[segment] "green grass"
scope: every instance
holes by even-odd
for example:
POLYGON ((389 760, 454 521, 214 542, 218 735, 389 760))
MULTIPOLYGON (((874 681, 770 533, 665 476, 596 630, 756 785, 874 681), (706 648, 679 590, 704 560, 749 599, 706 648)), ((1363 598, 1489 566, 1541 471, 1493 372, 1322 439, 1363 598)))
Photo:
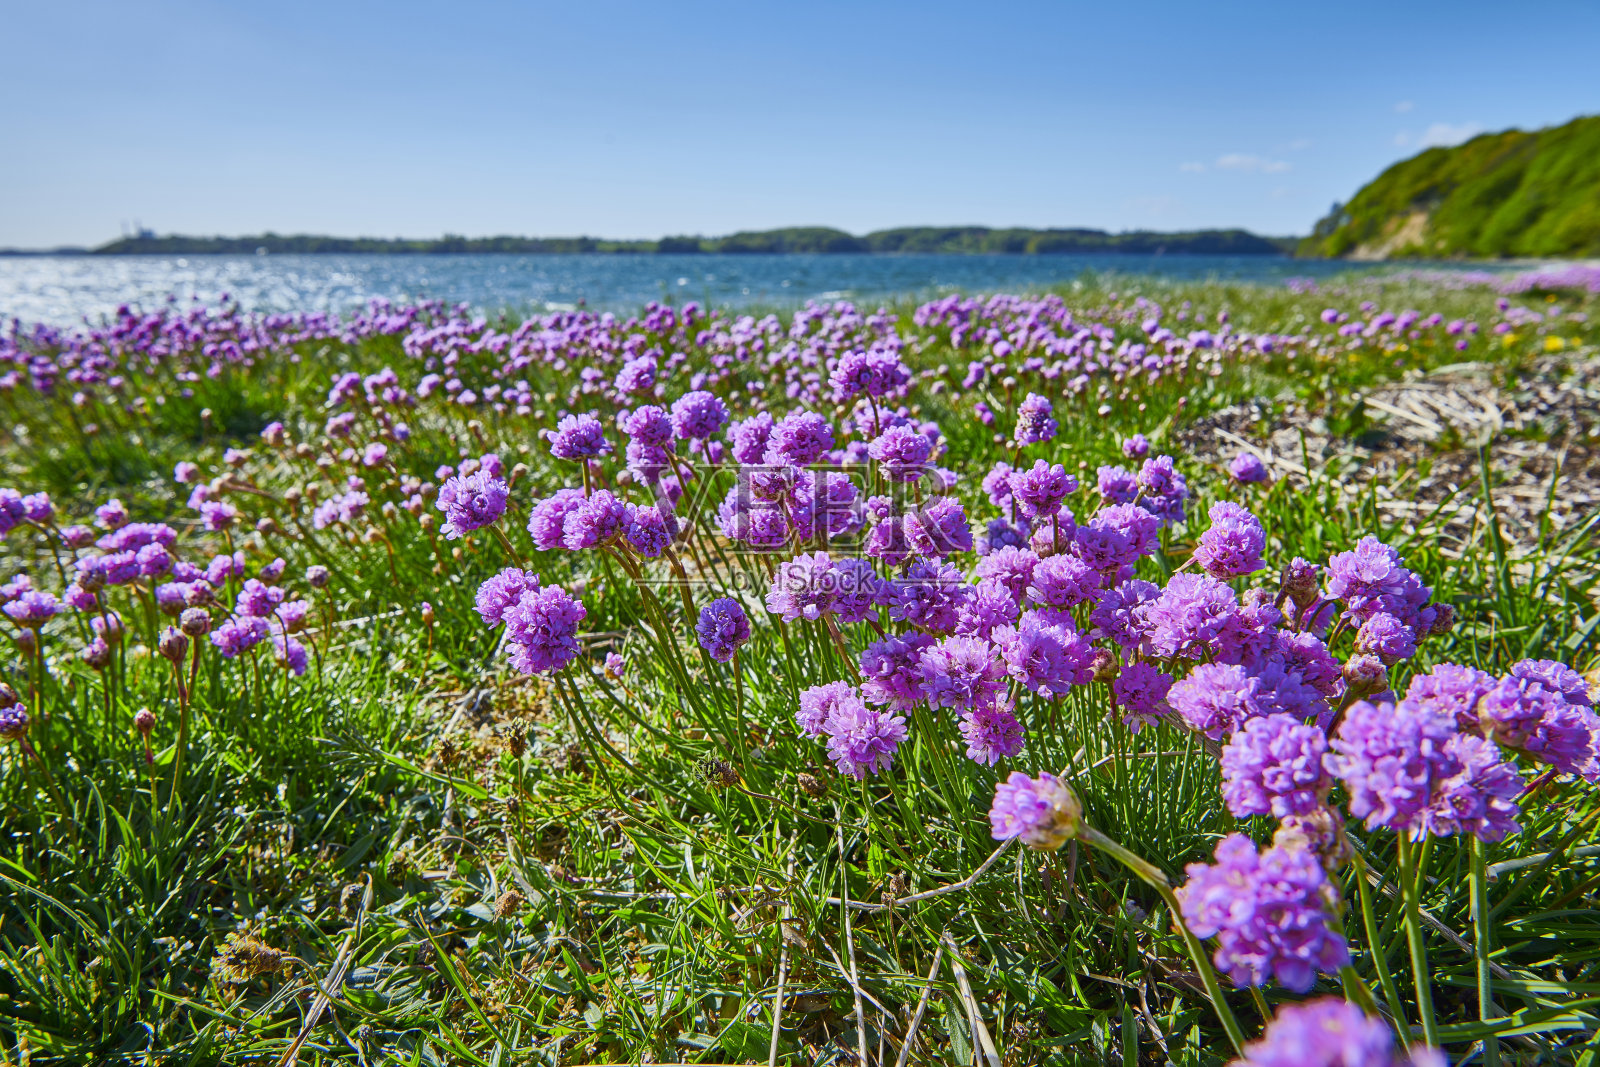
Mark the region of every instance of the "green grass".
MULTIPOLYGON (((11 744, 3 750, 0 928, 0 1055, 33 1063, 278 1062, 296 1046, 300 1063, 522 1064, 767 1062, 779 974, 785 990, 778 1063, 850 1063, 859 1040, 890 1064, 926 992, 913 1062, 967 1063, 982 1043, 950 961, 957 951, 985 1029, 1007 1064, 1222 1064, 1228 1048, 1160 898, 1101 853, 1074 845, 1053 856, 1010 850, 969 889, 886 910, 847 912, 841 904, 919 893, 965 879, 994 851, 986 816, 998 772, 963 758, 950 719, 919 710, 892 772, 861 785, 832 773, 820 744, 795 735, 797 690, 851 674, 825 630, 759 619, 735 671, 696 654, 675 592, 652 603, 601 556, 532 552, 531 569, 583 591, 587 656, 555 680, 510 674, 471 607, 477 584, 507 562, 493 537, 444 541, 380 506, 405 494, 377 478, 369 520, 377 535, 297 524, 284 492, 330 476, 254 439, 266 420, 283 419, 295 440, 316 439, 327 386, 340 371, 408 367, 391 338, 353 346, 308 344, 304 361, 266 360, 144 414, 97 402, 101 433, 87 435, 64 399, 12 394, 13 425, 0 457, 8 482, 82 510, 117 494, 144 520, 187 514, 168 474, 174 461, 254 447, 241 475, 269 495, 228 497, 287 532, 238 535, 257 563, 283 555, 294 587, 312 562, 335 570, 315 605, 311 671, 291 681, 271 661, 202 659, 180 789, 169 796, 179 704, 170 666, 154 653, 159 616, 128 610, 125 649, 103 676, 77 661, 78 629, 55 623, 32 741, 50 767, 65 811, 11 744), (277 974, 229 984, 212 961, 237 930, 290 958, 277 974), (152 766, 130 722, 145 706, 157 714, 152 766), (594 669, 608 649, 628 660, 621 682, 594 669), (732 763, 741 782, 720 788, 706 761, 732 763), (310 1024, 313 996, 326 987, 332 1003, 310 1024), (821 778, 827 795, 810 796, 800 775, 821 778)), ((1463 618, 1452 635, 1426 644, 1413 669, 1451 660, 1498 670, 1527 655, 1594 664, 1597 543, 1587 530, 1545 536, 1526 557, 1507 559, 1487 508, 1465 540, 1439 537, 1427 511, 1402 526, 1376 507, 1376 486, 1342 487, 1337 467, 1243 491, 1180 456, 1199 516, 1214 499, 1241 499, 1267 525, 1271 565, 1297 554, 1321 560, 1370 532, 1387 539, 1463 618)), ((1591 788, 1561 780, 1524 805, 1524 831, 1491 851, 1491 865, 1544 855, 1489 884, 1496 996, 1527 1033, 1502 1040, 1513 1062, 1592 1064, 1600 993, 1600 863, 1592 853, 1600 811, 1591 788)), ((1083 797, 1087 821, 1174 877, 1240 824, 1221 806, 1216 761, 1190 736, 1165 725, 1133 735, 1107 718, 1103 685, 1052 703, 1026 693, 1018 714, 1034 725, 1017 769, 1065 773, 1083 797)), ((1119 439, 1141 429, 1161 448, 1188 421, 1245 399, 1337 416, 1351 391, 1463 359, 1524 359, 1543 343, 1531 330, 1508 344, 1483 333, 1465 355, 1443 344, 1258 360, 1061 404, 1062 433, 1047 452, 1070 466, 1120 462, 1119 439)), ((1324 332, 1316 313, 1363 299, 1491 322, 1491 296, 1374 279, 1341 281, 1314 294, 1226 285, 1175 287, 1127 279, 1066 294, 1075 309, 1127 303, 1140 294, 1244 329, 1324 332)), ((541 422, 423 402, 406 416, 413 434, 390 452, 399 472, 429 479, 436 465, 492 448, 525 465, 506 526, 522 554, 527 501, 571 479, 531 433, 541 422)), ((1440 929, 1473 939, 1466 846, 1441 838, 1425 854, 1433 997, 1456 1059, 1480 1038, 1473 957, 1440 929)), ((991 461, 1009 456, 958 395, 922 385, 911 399, 944 428, 973 519, 990 517, 975 483, 991 461)), ((20 530, 5 541, 7 567, 57 589, 50 563, 20 530)), ((1393 835, 1361 835, 1382 888, 1395 885, 1393 835)), ((574 378, 537 365, 524 372, 551 412, 574 378)), ((908 358, 959 377, 967 357, 938 340, 908 358)), ((1397 907, 1379 906, 1390 967, 1407 970, 1397 907)), ((700 561, 722 584, 763 565, 738 557, 700 561)), ((1168 534, 1166 567, 1186 558, 1197 522, 1168 534)), ((1596 331, 1588 324, 1559 327, 1593 359, 1596 331)), ((176 398, 179 385, 156 373, 135 392, 176 398)), ((1260 1028, 1249 996, 1229 997, 1248 1034, 1260 1028)), ((1353 935, 1357 969, 1373 978, 1373 946, 1353 935)), ((1258 819, 1241 827, 1262 842, 1273 826, 1258 819)), ((857 626, 844 635, 854 651, 870 638, 857 626)))

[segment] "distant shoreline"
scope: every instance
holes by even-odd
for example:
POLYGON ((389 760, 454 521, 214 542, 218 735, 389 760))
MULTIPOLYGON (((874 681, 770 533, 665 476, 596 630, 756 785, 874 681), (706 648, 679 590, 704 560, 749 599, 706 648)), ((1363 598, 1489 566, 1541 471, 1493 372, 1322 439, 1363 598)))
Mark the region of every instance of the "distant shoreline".
POLYGON ((1115 234, 1091 229, 1035 229, 968 227, 915 227, 878 231, 859 236, 826 227, 800 227, 763 231, 747 231, 719 237, 670 236, 652 240, 616 240, 583 236, 544 238, 506 236, 471 238, 449 235, 436 239, 378 238, 267 234, 233 237, 159 236, 148 231, 92 248, 69 246, 50 249, 0 249, 0 255, 106 256, 115 255, 385 254, 402 255, 501 254, 533 255, 696 254, 917 254, 1060 255, 1102 253, 1140 255, 1288 255, 1300 240, 1292 237, 1263 237, 1241 229, 1172 232, 1132 231, 1115 234))

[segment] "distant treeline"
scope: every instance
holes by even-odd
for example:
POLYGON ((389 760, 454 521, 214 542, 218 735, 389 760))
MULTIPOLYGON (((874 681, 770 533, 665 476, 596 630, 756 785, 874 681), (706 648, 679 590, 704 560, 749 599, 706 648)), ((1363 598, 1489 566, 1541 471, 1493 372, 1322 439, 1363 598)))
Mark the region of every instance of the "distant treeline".
POLYGON ((348 253, 418 254, 513 253, 519 254, 868 253, 877 254, 924 253, 1042 255, 1080 253, 1175 254, 1285 254, 1293 250, 1298 239, 1262 237, 1239 229, 1168 233, 1137 231, 1116 234, 1090 229, 993 229, 982 227, 913 227, 878 231, 860 236, 825 227, 797 227, 713 237, 675 236, 652 240, 612 240, 586 237, 556 238, 497 237, 473 238, 454 236, 425 240, 265 234, 241 237, 140 236, 124 238, 91 250, 91 254, 252 254, 257 252, 315 254, 348 253))

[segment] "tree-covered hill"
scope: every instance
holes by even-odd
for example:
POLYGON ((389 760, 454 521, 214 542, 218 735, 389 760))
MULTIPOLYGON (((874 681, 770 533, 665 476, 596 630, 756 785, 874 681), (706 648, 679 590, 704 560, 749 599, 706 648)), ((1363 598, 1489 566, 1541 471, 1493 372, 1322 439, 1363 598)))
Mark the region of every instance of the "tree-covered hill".
POLYGON ((1512 130, 1481 135, 1455 147, 1430 149, 1392 166, 1320 221, 1299 247, 1299 255, 1373 259, 1407 257, 1583 257, 1600 255, 1600 116, 1588 116, 1560 126, 1531 131, 1512 130))
POLYGON ((124 238, 94 249, 95 254, 389 253, 394 254, 503 253, 538 254, 642 253, 651 254, 722 253, 780 254, 851 253, 1056 254, 1101 252, 1137 254, 1286 254, 1294 249, 1295 239, 1262 237, 1240 229, 1169 233, 1134 231, 1115 234, 1093 229, 1037 229, 966 227, 912 227, 878 231, 861 236, 826 227, 794 227, 762 231, 746 231, 720 237, 674 236, 653 240, 616 240, 587 237, 547 238, 511 237, 470 238, 448 235, 440 239, 362 238, 267 234, 237 237, 201 237, 144 233, 124 238))

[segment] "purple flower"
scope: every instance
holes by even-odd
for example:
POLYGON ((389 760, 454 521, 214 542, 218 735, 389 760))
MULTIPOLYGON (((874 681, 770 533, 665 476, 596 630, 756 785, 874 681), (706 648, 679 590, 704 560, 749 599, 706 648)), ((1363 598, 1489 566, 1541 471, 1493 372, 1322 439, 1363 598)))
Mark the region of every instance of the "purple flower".
POLYGON ((1176 891, 1184 919, 1193 933, 1202 938, 1217 937, 1218 945, 1213 961, 1238 987, 1262 986, 1271 978, 1294 992, 1304 993, 1314 985, 1317 972, 1333 974, 1350 961, 1346 940, 1329 926, 1329 906, 1335 894, 1317 857, 1307 849, 1272 848, 1259 855, 1253 842, 1241 834, 1232 834, 1217 845, 1214 865, 1187 865, 1188 882, 1176 891))
POLYGON ((1328 598, 1344 601, 1346 618, 1362 622, 1381 611, 1393 615, 1419 635, 1431 629, 1437 613, 1428 603, 1432 591, 1405 567, 1395 550, 1374 537, 1368 536, 1361 539, 1353 550, 1335 555, 1330 559, 1326 571, 1326 594, 1328 598))
POLYGON ((1041 443, 1052 439, 1058 431, 1058 423, 1052 416, 1053 406, 1049 400, 1030 392, 1018 407, 1018 417, 1014 437, 1015 443, 1020 447, 1041 443))
POLYGON ((1435 836, 1447 836, 1458 833, 1472 834, 1487 842, 1496 842, 1521 829, 1516 819, 1520 811, 1517 801, 1523 790, 1524 783, 1512 765, 1503 761, 1494 743, 1480 736, 1457 734, 1445 744, 1456 766, 1455 773, 1436 781, 1431 801, 1421 814, 1420 831, 1435 836))
POLYGON ((801 554, 779 566, 765 600, 767 610, 788 622, 803 618, 815 621, 833 610, 836 593, 833 564, 828 554, 820 551, 812 554, 801 554))
POLYGON ((980 581, 974 586, 960 612, 955 633, 964 636, 973 636, 989 639, 994 628, 1016 621, 1019 608, 1018 600, 1008 587, 998 579, 990 578, 980 581))
POLYGON ((1247 510, 1231 502, 1219 502, 1209 509, 1211 525, 1200 537, 1193 558, 1209 575, 1221 579, 1252 573, 1265 567, 1260 555, 1265 546, 1265 532, 1259 521, 1247 510))
POLYGON ((831 580, 833 588, 832 610, 842 623, 855 623, 863 621, 874 614, 883 596, 886 584, 867 559, 853 557, 834 561, 832 568, 831 580))
POLYGON ((477 591, 475 599, 475 609, 487 626, 493 627, 503 623, 506 614, 520 599, 525 592, 538 589, 540 582, 539 575, 512 567, 508 567, 481 583, 477 591))
POLYGON ((987 521, 984 529, 975 539, 975 549, 980 556, 986 556, 1006 548, 1028 549, 1031 529, 1026 519, 1014 524, 1003 518, 997 518, 987 521))
POLYGON ((762 463, 769 441, 774 421, 768 412, 760 412, 754 416, 733 424, 729 427, 726 438, 734 458, 738 463, 750 465, 762 463))
POLYGON ((989 815, 993 840, 1019 839, 1028 847, 1042 851, 1055 851, 1078 834, 1082 825, 1082 807, 1077 797, 1064 781, 1047 772, 1033 779, 1018 770, 997 786, 989 815))
POLYGON ((658 558, 672 541, 665 518, 656 506, 645 506, 632 509, 628 515, 625 526, 625 536, 630 546, 641 555, 650 558, 658 558))
POLYGON ((975 762, 991 767, 1002 758, 1012 758, 1021 752, 1024 740, 1024 730, 1003 698, 997 698, 994 702, 963 712, 960 729, 967 746, 966 755, 975 762))
POLYGON ((139 572, 143 577, 154 577, 164 574, 171 570, 174 561, 166 546, 159 543, 152 543, 144 546, 137 550, 135 557, 139 572))
POLYGON ((858 699, 854 688, 844 681, 837 681, 807 688, 799 693, 799 709, 796 715, 796 721, 804 733, 811 736, 821 736, 832 713, 843 704, 858 699))
POLYGON ((1441 1052, 1415 1044, 1409 1056, 1396 1046, 1393 1030, 1381 1019, 1367 1016, 1357 1006, 1335 997, 1322 997, 1308 1001, 1281 1005, 1260 1039, 1245 1046, 1242 1058, 1233 1062, 1229 1067, 1447 1067, 1447 1061, 1441 1052))
POLYGON ((731 660, 736 650, 750 639, 751 629, 749 621, 741 604, 732 598, 722 596, 701 609, 696 627, 696 635, 700 644, 715 661, 724 662, 731 660))
POLYGON ((1010 676, 1030 690, 1045 696, 1063 696, 1075 685, 1087 684, 1093 677, 1094 647, 1072 627, 1070 615, 1063 614, 1047 616, 1039 611, 1030 611, 1022 615, 1017 625, 997 626, 992 633, 1010 676))
POLYGON ((787 415, 772 428, 763 463, 785 463, 800 467, 804 467, 816 462, 834 447, 834 437, 832 427, 824 417, 814 412, 796 411, 787 415))
POLYGON ((613 651, 608 653, 603 662, 602 672, 606 678, 615 681, 621 681, 626 671, 626 661, 621 654, 613 651))
POLYGON ((580 460, 599 456, 609 452, 611 447, 604 437, 604 429, 600 420, 591 414, 569 415, 559 420, 555 429, 547 433, 552 455, 559 459, 570 460, 580 460))
POLYGON ((222 658, 234 658, 270 637, 270 626, 265 618, 245 616, 224 622, 210 633, 210 641, 218 648, 222 658))
POLYGON ((4 604, 3 611, 17 625, 25 629, 39 629, 60 610, 60 604, 56 597, 50 593, 32 589, 27 589, 14 599, 4 604))
POLYGON ((862 679, 861 691, 864 700, 870 704, 887 706, 897 710, 910 710, 922 697, 921 654, 935 643, 935 639, 927 634, 913 632, 899 635, 892 634, 868 645, 859 656, 862 679))
MULTIPOLYGON (((126 508, 119 499, 113 498, 95 509, 95 525, 109 531, 114 531, 127 523, 130 517, 126 508)), ((20 506, 20 497, 17 502, 20 506)))
POLYGON ((982 480, 981 487, 992 505, 1003 512, 1008 511, 1013 501, 1010 479, 1013 469, 1010 465, 1002 461, 997 461, 986 474, 982 480))
POLYGON ((933 449, 933 442, 911 425, 896 425, 890 427, 869 444, 868 455, 883 466, 888 477, 895 481, 910 482, 918 480, 926 471, 933 449))
POLYGON ((1076 531, 1074 550, 1076 554, 1104 569, 1131 565, 1138 559, 1151 553, 1157 546, 1160 520, 1141 506, 1130 504, 1119 504, 1103 508, 1076 531))
POLYGON ((503 616, 507 629, 507 651, 512 668, 524 674, 559 671, 578 655, 579 647, 575 637, 578 625, 587 615, 585 607, 559 586, 552 585, 528 590, 503 616))
POLYGON ((1441 664, 1429 672, 1412 678, 1404 698, 1406 704, 1449 715, 1463 731, 1478 731, 1480 723, 1478 707, 1482 699, 1498 686, 1498 680, 1492 675, 1474 668, 1453 664, 1441 664))
POLYGON ((920 659, 922 683, 921 690, 932 707, 953 707, 969 710, 992 702, 1001 691, 1004 683, 1004 671, 989 641, 975 637, 950 636, 922 651, 920 659))
POLYGON ((1581 674, 1558 661, 1526 659, 1511 665, 1510 674, 1514 677, 1537 682, 1549 689, 1559 692, 1568 703, 1588 707, 1593 705, 1588 684, 1581 674))
POLYGON ((1146 460, 1138 476, 1138 482, 1142 492, 1139 502, 1166 525, 1184 521, 1184 506, 1188 494, 1186 480, 1176 469, 1172 457, 1163 455, 1146 460))
POLYGON ((909 566, 902 578, 885 582, 884 597, 892 619, 905 622, 933 633, 948 633, 954 630, 968 591, 960 571, 954 567, 918 558, 909 566))
POLYGON ((608 543, 623 533, 629 516, 628 505, 618 499, 608 490, 601 489, 579 502, 578 506, 566 514, 563 529, 562 545, 570 551, 580 551, 608 543))
POLYGON ((829 379, 836 400, 846 400, 864 392, 873 397, 885 396, 909 382, 912 374, 894 353, 875 348, 868 351, 852 350, 840 357, 829 379))
POLYGON ((1326 699, 1336 698, 1342 694, 1344 685, 1339 661, 1329 652, 1324 642, 1314 634, 1277 631, 1274 635, 1273 653, 1281 660, 1284 670, 1299 677, 1301 681, 1326 699))
POLYGON ((1180 573, 1173 576, 1160 596, 1144 610, 1151 648, 1159 657, 1200 659, 1208 655, 1218 655, 1237 633, 1240 626, 1237 598, 1233 590, 1211 576, 1180 573))
POLYGON ((1114 504, 1132 504, 1139 494, 1140 488, 1137 476, 1132 472, 1120 466, 1099 466, 1097 473, 1097 488, 1103 499, 1114 504))
POLYGON ((582 506, 586 498, 583 490, 576 488, 563 488, 550 497, 535 504, 531 511, 527 528, 536 547, 542 551, 549 551, 563 546, 565 523, 569 515, 582 506))
POLYGON ((436 505, 447 518, 441 529, 447 539, 453 539, 496 522, 504 512, 509 491, 507 484, 501 479, 495 478, 480 470, 468 476, 456 476, 447 480, 439 489, 436 505))
POLYGON ((656 405, 643 405, 617 417, 618 428, 636 444, 649 447, 663 448, 669 445, 673 438, 672 424, 666 410, 656 405))
POLYGON ((1077 557, 1069 555, 1056 555, 1040 560, 1035 567, 1027 594, 1029 601, 1044 607, 1062 610, 1095 600, 1101 588, 1102 578, 1101 573, 1077 557))
POLYGON ((30 718, 24 705, 19 701, 8 706, 0 707, 0 740, 9 741, 18 741, 27 734, 30 718))
POLYGON ((1479 721, 1476 728, 1499 743, 1522 750, 1532 757, 1549 763, 1559 771, 1594 780, 1600 776, 1600 766, 1597 762, 1597 747, 1600 743, 1600 718, 1585 706, 1568 703, 1561 691, 1524 677, 1508 676, 1481 698, 1478 707, 1479 721))
POLYGON ((1047 518, 1056 514, 1067 496, 1078 489, 1077 479, 1068 474, 1062 464, 1049 465, 1043 460, 1037 460, 1031 469, 1013 472, 1009 479, 1011 492, 1022 514, 1031 519, 1047 518))
POLYGON ((729 414, 725 404, 713 394, 702 390, 696 390, 679 397, 672 405, 671 414, 673 430, 677 437, 685 439, 705 439, 716 433, 728 420, 729 414))
POLYGON ((840 773, 861 780, 869 773, 880 773, 889 770, 899 745, 907 736, 904 716, 893 716, 885 711, 868 707, 852 691, 849 699, 838 701, 830 711, 823 728, 828 737, 828 752, 840 773))
POLYGON ((308 666, 308 651, 301 642, 281 634, 273 634, 274 660, 291 675, 297 677, 304 675, 308 666))
POLYGON ((1230 811, 1239 818, 1269 814, 1276 818, 1306 814, 1324 805, 1332 780, 1322 764, 1327 750, 1326 734, 1318 727, 1306 725, 1291 715, 1276 713, 1246 721, 1233 735, 1222 751, 1223 797, 1230 811))
POLYGON ((1125 457, 1132 459, 1141 459, 1149 453, 1150 443, 1143 433, 1136 433, 1122 443, 1122 451, 1125 457))
POLYGON ((1457 735, 1455 723, 1445 713, 1404 703, 1375 705, 1358 699, 1346 711, 1325 762, 1329 770, 1344 783, 1350 796, 1348 808, 1351 815, 1364 819, 1368 829, 1387 828, 1420 836, 1423 813, 1431 801, 1436 784, 1458 772, 1459 764, 1450 754, 1448 742, 1457 735))
POLYGON ((1369 616, 1362 624, 1356 636, 1355 647, 1359 653, 1374 655, 1390 666, 1410 657, 1417 651, 1416 639, 1410 628, 1388 612, 1379 611, 1369 616))
POLYGON ((626 361, 618 372, 614 380, 614 386, 619 393, 630 394, 642 392, 654 386, 658 365, 655 357, 646 355, 626 361))
POLYGON ((973 545, 971 533, 962 504, 950 497, 936 495, 920 509, 906 514, 903 519, 903 531, 911 549, 919 555, 942 558, 952 554, 972 551, 973 545))
POLYGON ((220 532, 229 528, 238 520, 239 512, 233 505, 219 501, 206 501, 200 504, 199 510, 206 529, 210 532, 220 532))
POLYGON ((1239 452, 1229 464, 1229 473, 1238 482, 1245 484, 1265 482, 1268 478, 1268 473, 1264 462, 1253 452, 1239 452))
POLYGON ((1238 664, 1204 663, 1195 667, 1188 676, 1175 684, 1168 695, 1168 702, 1190 728, 1214 740, 1218 740, 1238 729, 1248 720, 1269 714, 1276 709, 1276 701, 1264 689, 1262 681, 1238 664))
POLYGON ((1011 546, 1004 546, 996 549, 978 562, 973 573, 979 580, 992 579, 1001 582, 1019 604, 1024 598, 1039 560, 1031 551, 1011 546))
POLYGON ((41 492, 21 497, 21 503, 25 517, 30 521, 38 525, 46 525, 52 520, 54 512, 53 504, 46 493, 41 492))
POLYGON ((1167 698, 1174 683, 1174 678, 1149 664, 1136 662, 1123 667, 1111 684, 1115 702, 1122 712, 1122 720, 1135 734, 1144 726, 1158 724, 1171 710, 1167 698))
POLYGON ((1137 579, 1129 579, 1102 592, 1088 619, 1096 629, 1097 635, 1107 637, 1123 648, 1132 649, 1142 645, 1148 636, 1148 626, 1145 609, 1161 596, 1161 589, 1153 583, 1137 579))
POLYGON ((238 614, 265 618, 273 615, 278 604, 283 601, 285 594, 282 589, 266 585, 253 577, 245 582, 237 595, 235 609, 238 614))

